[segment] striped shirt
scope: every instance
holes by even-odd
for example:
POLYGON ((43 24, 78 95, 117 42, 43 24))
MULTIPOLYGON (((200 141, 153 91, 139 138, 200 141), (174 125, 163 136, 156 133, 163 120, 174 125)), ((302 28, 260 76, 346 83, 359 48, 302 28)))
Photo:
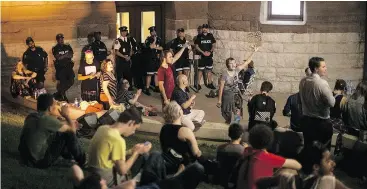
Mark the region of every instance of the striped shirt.
POLYGON ((109 81, 107 88, 108 88, 109 93, 113 99, 116 99, 117 91, 117 80, 114 75, 106 73, 107 72, 103 72, 102 75, 100 82, 101 93, 104 93, 102 85, 103 80, 104 81, 109 81))

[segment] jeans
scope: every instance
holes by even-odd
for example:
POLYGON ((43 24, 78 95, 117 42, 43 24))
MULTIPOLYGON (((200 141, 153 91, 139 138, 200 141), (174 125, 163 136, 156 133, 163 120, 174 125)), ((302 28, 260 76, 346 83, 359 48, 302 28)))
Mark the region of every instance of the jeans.
POLYGON ((189 164, 191 165, 186 166, 185 170, 175 177, 167 178, 165 162, 160 152, 152 152, 146 164, 143 169, 140 182, 141 186, 150 185, 148 184, 156 183, 161 189, 176 188, 191 189, 196 188, 199 183, 204 179, 204 175, 205 173, 204 168, 201 164, 197 163, 189 164))

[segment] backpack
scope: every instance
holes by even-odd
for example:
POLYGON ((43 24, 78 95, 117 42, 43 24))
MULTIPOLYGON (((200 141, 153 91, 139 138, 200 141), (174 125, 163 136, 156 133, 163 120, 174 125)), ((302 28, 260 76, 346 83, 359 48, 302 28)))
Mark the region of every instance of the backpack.
POLYGON ((254 105, 253 110, 251 110, 253 116, 255 121, 269 123, 271 122, 275 112, 274 107, 275 107, 275 103, 271 98, 271 97, 263 95, 261 95, 256 98, 253 105, 254 105))

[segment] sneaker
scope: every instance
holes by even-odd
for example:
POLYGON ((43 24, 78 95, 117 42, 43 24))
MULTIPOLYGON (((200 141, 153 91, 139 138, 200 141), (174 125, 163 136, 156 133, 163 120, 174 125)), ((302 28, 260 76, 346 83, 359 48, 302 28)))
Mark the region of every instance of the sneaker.
POLYGON ((202 88, 201 85, 198 85, 196 89, 199 90, 203 89, 202 88))
POLYGON ((216 89, 216 87, 212 84, 214 83, 210 83, 210 85, 209 83, 207 87, 210 89, 216 89))
POLYGON ((154 92, 159 93, 160 93, 159 87, 157 85, 154 90, 154 92))
POLYGON ((145 88, 145 90, 144 88, 142 92, 147 95, 150 96, 151 96, 151 94, 149 90, 150 89, 145 88))

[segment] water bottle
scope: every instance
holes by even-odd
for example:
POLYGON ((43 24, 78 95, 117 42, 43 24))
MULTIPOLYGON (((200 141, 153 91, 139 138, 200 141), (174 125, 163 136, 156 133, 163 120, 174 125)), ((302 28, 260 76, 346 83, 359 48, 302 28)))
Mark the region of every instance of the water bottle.
POLYGON ((232 122, 236 123, 240 123, 241 118, 240 113, 240 112, 241 111, 237 110, 235 115, 234 116, 234 121, 232 122))
POLYGON ((39 93, 38 95, 38 91, 37 88, 34 92, 34 96, 35 100, 37 100, 39 93))
POLYGON ((79 107, 79 103, 77 98, 75 98, 74 102, 74 106, 77 107, 79 107))

